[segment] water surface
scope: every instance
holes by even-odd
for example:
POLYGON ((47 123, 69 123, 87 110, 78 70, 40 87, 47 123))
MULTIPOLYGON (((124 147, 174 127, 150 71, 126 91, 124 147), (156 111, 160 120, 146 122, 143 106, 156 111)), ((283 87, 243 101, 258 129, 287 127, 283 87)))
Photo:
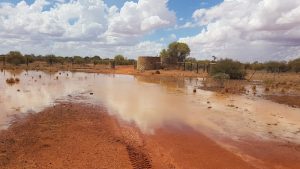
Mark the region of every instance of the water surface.
POLYGON ((300 109, 290 107, 252 96, 234 95, 227 96, 199 89, 194 94, 193 89, 197 86, 201 85, 201 79, 181 78, 137 77, 126 75, 107 75, 91 73, 77 73, 67 72, 47 73, 35 71, 21 72, 14 74, 7 71, 0 73, 0 124, 2 128, 6 128, 14 115, 23 115, 27 113, 38 112, 47 107, 62 101, 83 102, 92 104, 103 105, 107 108, 109 113, 124 121, 135 123, 142 131, 149 134, 154 133, 156 129, 163 127, 178 127, 187 126, 211 136, 226 136, 238 140, 248 137, 263 139, 288 140, 294 142, 300 143, 300 109), (6 84, 5 80, 11 77, 19 77, 20 83, 13 85, 6 84))

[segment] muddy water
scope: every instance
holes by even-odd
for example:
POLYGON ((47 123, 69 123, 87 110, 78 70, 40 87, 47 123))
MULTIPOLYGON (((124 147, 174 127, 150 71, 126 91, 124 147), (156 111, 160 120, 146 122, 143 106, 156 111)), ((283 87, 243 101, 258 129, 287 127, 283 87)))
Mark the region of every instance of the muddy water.
POLYGON ((202 83, 199 79, 150 78, 121 75, 108 75, 64 72, 60 72, 52 74, 32 71, 26 72, 21 72, 14 76, 20 79, 20 83, 13 85, 6 84, 5 80, 15 75, 7 71, 0 73, 0 124, 2 128, 6 128, 15 115, 23 115, 27 113, 38 112, 47 107, 62 101, 86 102, 92 104, 101 104, 106 106, 110 114, 116 116, 121 120, 134 123, 145 133, 154 133, 156 128, 167 127, 178 127, 187 126, 213 137, 219 136, 223 136, 238 140, 251 137, 256 139, 277 140, 286 140, 300 144, 300 109, 279 104, 253 96, 240 96, 234 95, 226 96, 212 92, 198 89, 196 93, 193 92, 194 87, 202 83))

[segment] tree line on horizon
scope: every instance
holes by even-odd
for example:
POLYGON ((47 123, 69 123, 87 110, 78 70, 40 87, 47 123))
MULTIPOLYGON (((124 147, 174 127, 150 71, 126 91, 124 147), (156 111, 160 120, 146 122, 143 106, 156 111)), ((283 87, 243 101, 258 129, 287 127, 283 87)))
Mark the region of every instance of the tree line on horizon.
MULTIPOLYGON (((223 73, 227 75, 232 79, 244 79, 247 70, 264 71, 272 73, 293 72, 300 73, 300 58, 288 61, 274 61, 260 62, 256 61, 252 63, 243 63, 239 61, 226 58, 217 60, 213 55, 213 60, 198 60, 192 57, 188 57, 190 54, 190 49, 188 45, 184 43, 178 42, 173 42, 169 44, 167 49, 163 49, 160 53, 159 57, 161 58, 162 63, 175 64, 187 62, 192 63, 196 63, 200 65, 209 65, 213 64, 211 71, 212 75, 220 73, 223 73)), ((122 55, 116 55, 113 59, 107 58, 102 58, 99 56, 87 57, 89 56, 83 57, 79 56, 67 57, 52 55, 44 55, 46 56, 39 55, 37 56, 33 54, 29 55, 25 54, 25 55, 18 51, 12 51, 5 55, 0 55, 0 60, 3 64, 8 63, 14 65, 27 64, 32 63, 37 61, 41 61, 46 62, 51 65, 54 64, 64 64, 68 63, 75 64, 104 64, 106 65, 112 63, 112 62, 117 65, 136 65, 136 59, 128 59, 122 55)))
POLYGON ((95 64, 93 65, 102 64, 107 65, 112 62, 115 62, 116 65, 133 65, 136 61, 133 59, 128 59, 122 55, 116 55, 113 59, 109 58, 103 58, 99 56, 96 55, 92 57, 85 56, 87 57, 75 56, 71 57, 57 56, 53 54, 47 55, 41 55, 27 54, 23 55, 21 52, 17 51, 10 51, 9 53, 4 55, 0 55, 0 59, 3 63, 3 64, 7 63, 18 66, 19 65, 32 63, 37 61, 46 62, 50 65, 55 64, 61 64, 63 65, 67 63, 78 64, 95 64))

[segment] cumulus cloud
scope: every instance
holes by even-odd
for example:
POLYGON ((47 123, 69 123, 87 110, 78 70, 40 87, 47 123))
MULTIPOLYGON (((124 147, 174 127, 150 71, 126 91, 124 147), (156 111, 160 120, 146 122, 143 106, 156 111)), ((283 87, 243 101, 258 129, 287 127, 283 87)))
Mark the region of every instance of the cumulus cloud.
MULTIPOLYGON (((137 49, 143 43, 139 42, 143 36, 155 30, 175 24, 176 18, 175 13, 167 8, 167 0, 140 0, 137 2, 125 2, 124 6, 119 9, 115 6, 109 6, 105 4, 103 0, 69 0, 71 1, 59 0, 52 1, 44 0, 35 0, 33 4, 29 5, 24 0, 15 5, 10 3, 0 3, 0 38, 3 40, 0 43, 0 53, 5 53, 11 50, 19 50, 23 52, 41 54, 53 53, 63 55, 89 55, 98 54, 111 55, 116 53, 116 48, 126 50, 137 49)), ((151 53, 155 53, 160 44, 155 43, 151 53)))
POLYGON ((263 60, 267 60, 271 59, 276 60, 287 60, 300 56, 300 1, 290 0, 225 0, 222 3, 209 9, 199 9, 194 12, 193 17, 196 23, 201 26, 202 30, 198 35, 190 37, 181 38, 180 40, 189 44, 192 49, 192 55, 196 57, 209 57, 213 55, 221 57, 228 57, 246 61, 263 60))

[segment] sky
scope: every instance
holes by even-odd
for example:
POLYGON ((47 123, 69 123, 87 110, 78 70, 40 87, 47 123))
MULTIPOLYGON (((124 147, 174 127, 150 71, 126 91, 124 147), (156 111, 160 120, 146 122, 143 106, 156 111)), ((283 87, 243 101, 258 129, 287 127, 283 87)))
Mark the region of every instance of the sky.
POLYGON ((91 56, 112 57, 118 54, 122 54, 128 58, 136 58, 140 56, 157 56, 163 48, 167 48, 168 44, 175 41, 187 43, 191 50, 190 56, 199 59, 211 59, 211 55, 220 58, 229 58, 246 62, 274 60, 288 60, 300 57, 300 0, 294 0, 163 0, 134 0, 130 1, 124 0, 0 0, 0 53, 7 53, 13 50, 21 51, 23 53, 40 55, 52 54, 64 56, 91 56))

